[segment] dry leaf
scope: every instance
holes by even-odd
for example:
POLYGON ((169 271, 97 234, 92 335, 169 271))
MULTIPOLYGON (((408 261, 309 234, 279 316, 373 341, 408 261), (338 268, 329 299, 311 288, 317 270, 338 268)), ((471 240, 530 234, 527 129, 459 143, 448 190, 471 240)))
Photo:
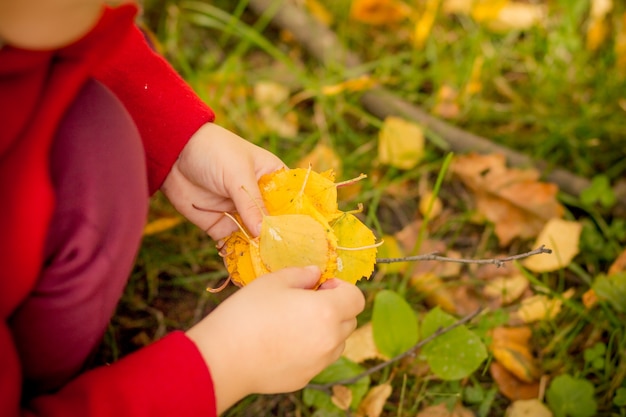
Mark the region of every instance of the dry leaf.
POLYGON ((312 151, 295 164, 296 168, 306 169, 310 166, 316 167, 316 170, 321 171, 325 171, 330 170, 334 171, 335 175, 340 177, 342 170, 342 160, 332 148, 320 142, 318 145, 314 147, 312 151))
POLYGON ((178 216, 176 217, 168 217, 160 218, 149 223, 145 226, 143 231, 143 235, 146 236, 157 234, 173 228, 181 223, 184 219, 178 216))
POLYGON ((347 80, 338 84, 323 86, 321 90, 322 94, 329 96, 336 95, 345 92, 355 92, 368 90, 378 85, 378 81, 368 75, 361 75, 359 77, 347 80))
POLYGON ((626 248, 616 259, 609 268, 608 273, 609 276, 612 275, 622 272, 626 270, 626 248))
POLYGON ((378 417, 382 414, 383 408, 392 391, 392 387, 390 383, 385 383, 371 388, 366 395, 359 406, 357 413, 358 417, 378 417))
POLYGON ((359 363, 369 359, 374 359, 387 360, 388 358, 379 351, 376 346, 373 337, 372 323, 368 322, 354 331, 346 340, 345 347, 342 356, 346 357, 354 362, 359 363))
POLYGON ((316 0, 305 0, 305 5, 310 15, 314 17, 318 21, 326 26, 330 26, 333 22, 333 15, 328 10, 320 1, 316 0))
POLYGON ((489 370, 491 375, 495 382, 498 389, 504 396, 513 401, 530 399, 539 397, 540 387, 539 382, 526 383, 518 379, 503 366, 499 363, 495 361, 491 363, 489 370))
POLYGON ((444 0, 442 6, 442 12, 445 14, 456 14, 469 15, 471 11, 472 7, 473 0, 444 0))
POLYGON ((547 222, 536 240, 535 247, 543 245, 552 249, 553 254, 545 254, 528 258, 522 262, 523 266, 534 272, 548 272, 557 270, 566 267, 579 252, 579 244, 582 227, 581 223, 554 218, 547 222))
POLYGON ((441 0, 426 0, 423 11, 417 20, 414 25, 414 31, 412 40, 413 44, 416 49, 422 49, 430 33, 436 18, 441 0))
POLYGON ((518 299, 529 287, 529 281, 523 274, 517 274, 512 276, 503 276, 497 277, 488 282, 483 289, 483 293, 487 298, 498 299, 501 305, 507 305, 518 299))
POLYGON ((495 225, 495 232, 501 245, 508 245, 515 237, 528 238, 536 236, 549 219, 562 216, 564 209, 558 202, 556 198, 558 188, 553 184, 538 181, 539 174, 536 170, 507 168, 504 156, 500 154, 480 155, 475 152, 464 156, 457 157, 452 166, 452 170, 473 193, 476 200, 476 210, 495 225))
POLYGON ((443 118, 452 119, 458 117, 460 110, 458 102, 458 92, 453 88, 448 85, 443 85, 439 90, 437 94, 437 101, 433 109, 433 113, 443 118))
POLYGON ((536 361, 531 352, 530 342, 531 332, 528 327, 499 327, 492 330, 491 334, 492 340, 490 347, 495 359, 505 368, 519 379, 527 383, 531 383, 537 380, 540 374, 536 361))
POLYGON ((430 406, 425 408, 418 413, 416 417, 474 417, 474 414, 468 409, 457 403, 452 411, 449 411, 445 403, 441 403, 436 405, 430 406))
POLYGON ((259 187, 268 214, 264 216, 259 237, 253 239, 243 226, 239 216, 231 216, 241 229, 229 236, 220 250, 232 281, 239 285, 246 285, 260 275, 290 266, 317 265, 322 272, 319 284, 335 276, 353 283, 363 277, 369 277, 375 264, 376 248, 374 234, 351 214, 340 211, 337 207, 337 192, 332 171, 317 173, 309 169, 280 170, 263 176, 259 181, 259 187))
POLYGON ((414 168, 421 160, 424 154, 424 136, 422 128, 418 125, 401 118, 390 116, 385 119, 379 134, 378 156, 381 163, 393 166, 397 168, 406 170, 414 168))
POLYGON ((441 200, 431 191, 427 191, 421 195, 419 203, 418 209, 420 213, 423 217, 432 219, 437 217, 442 212, 443 208, 443 204, 441 200))
POLYGON ((350 15, 351 19, 364 23, 374 25, 383 25, 396 23, 404 19, 409 15, 411 11, 409 7, 401 1, 397 0, 353 0, 351 4, 350 15))
MULTIPOLYGON (((538 294, 523 300, 517 312, 511 318, 518 318, 525 323, 532 323, 537 321, 554 319, 560 312, 562 307, 562 300, 548 297, 548 296, 542 294, 538 294)), ((574 293, 574 289, 572 288, 562 294, 563 298, 570 298, 574 293)))
POLYGON ((352 391, 348 387, 341 385, 334 385, 332 388, 331 402, 341 410, 346 410, 349 408, 352 401, 352 391))
POLYGON ((518 400, 513 402, 506 410, 505 417, 552 417, 553 415, 549 408, 538 399, 529 399, 527 400, 518 400))
POLYGON ((259 113, 262 119, 263 124, 272 132, 276 133, 283 137, 292 138, 297 135, 299 128, 298 118, 296 112, 290 111, 285 113, 277 111, 279 106, 287 102, 290 92, 287 87, 277 83, 269 81, 261 81, 255 84, 253 91, 254 98, 259 107, 259 113))
POLYGON ((471 15, 478 22, 482 23, 489 29, 496 32, 507 32, 513 30, 525 30, 545 21, 547 14, 547 10, 545 5, 510 1, 494 0, 479 0, 474 5, 471 15))
POLYGON ((411 281, 411 285, 420 293, 424 295, 427 303, 431 306, 439 306, 448 313, 456 313, 456 307, 454 298, 452 293, 444 282, 438 276, 433 273, 424 273, 422 274, 412 276, 411 281))

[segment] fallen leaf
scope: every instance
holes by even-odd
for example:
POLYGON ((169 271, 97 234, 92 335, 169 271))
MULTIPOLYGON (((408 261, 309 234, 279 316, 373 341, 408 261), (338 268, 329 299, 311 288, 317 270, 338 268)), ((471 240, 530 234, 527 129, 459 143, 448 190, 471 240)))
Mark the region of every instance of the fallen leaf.
POLYGON ((323 4, 318 0, 305 0, 305 5, 309 13, 318 21, 326 26, 330 26, 333 22, 333 16, 323 4))
POLYGON ((539 397, 540 385, 537 381, 529 383, 523 382, 499 363, 495 361, 491 363, 489 370, 491 375, 495 382, 498 389, 504 396, 513 401, 530 399, 539 397))
POLYGON ((497 277, 488 282, 483 289, 483 293, 487 298, 498 299, 501 305, 506 305, 511 303, 521 297, 521 296, 529 287, 529 280, 522 274, 518 274, 511 276, 503 276, 497 277))
POLYGON ((388 358, 379 351, 376 346, 374 341, 372 323, 368 322, 355 330, 346 340, 345 347, 342 356, 356 363, 360 363, 370 359, 374 359, 387 360, 388 358))
POLYGON ((445 14, 454 14, 469 15, 471 11, 472 7, 473 0, 444 0, 442 6, 442 12, 445 14))
POLYGON ((440 403, 440 404, 429 406, 421 410, 415 417, 474 417, 474 413, 468 409, 457 403, 451 412, 445 403, 440 403))
MULTIPOLYGON (((537 294, 522 301, 519 308, 512 316, 512 318, 519 318, 524 323, 531 323, 544 320, 550 320, 556 317, 560 313, 563 303, 561 299, 551 298, 546 295, 541 294, 537 294)), ((572 288, 562 294, 562 298, 570 298, 574 293, 574 289, 572 288)))
POLYGON ((412 40, 414 47, 419 50, 423 48, 435 21, 441 0, 427 0, 419 17, 414 24, 414 30, 412 40))
POLYGON ((416 275, 411 278, 411 285, 417 292, 423 294, 429 306, 440 306, 445 312, 456 313, 455 301, 452 293, 441 279, 433 273, 424 273, 422 274, 416 275))
POLYGON ((525 30, 545 21, 547 14, 547 10, 545 5, 540 4, 495 0, 479 0, 472 9, 471 15, 475 20, 494 32, 506 32, 514 30, 525 30))
POLYGON ((382 25, 393 24, 405 19, 411 12, 410 8, 402 2, 397 0, 353 0, 351 4, 350 14, 350 18, 356 21, 372 25, 382 25))
POLYGON ((290 93, 287 87, 272 81, 261 81, 254 84, 253 95, 256 102, 259 107, 259 112, 262 122, 269 131, 276 133, 283 137, 292 138, 297 135, 299 128, 298 118, 296 113, 292 111, 279 112, 279 107, 287 103, 290 93))
POLYGON ((360 404, 357 412, 357 416, 364 417, 378 417, 382 414, 383 408, 392 391, 392 386, 388 383, 384 383, 380 385, 372 387, 368 392, 360 404))
POLYGON ((157 234, 168 230, 173 228, 183 222, 185 220, 181 217, 178 216, 174 217, 166 217, 157 219, 149 223, 145 226, 143 231, 143 235, 146 236, 157 234))
POLYGON ((621 252, 609 268, 608 273, 609 276, 612 275, 625 271, 626 271, 626 248, 625 250, 621 252))
POLYGON ((553 415, 549 408, 538 399, 529 399, 527 400, 518 400, 513 402, 506 410, 505 417, 552 417, 553 415))
POLYGON ((342 168, 342 161, 333 148, 320 142, 319 144, 314 147, 310 153, 300 159, 295 165, 296 168, 306 169, 310 166, 314 167, 318 172, 322 172, 332 170, 336 176, 341 176, 342 168))
POLYGON ((437 93, 436 99, 436 103, 433 108, 433 113, 445 119, 452 119, 457 118, 460 112, 460 108, 458 102, 458 92, 453 88, 448 85, 443 85, 437 93))
POLYGON ((359 77, 347 80, 342 82, 338 84, 323 86, 321 90, 322 94, 329 96, 337 95, 344 92, 356 92, 368 90, 374 87, 379 84, 378 81, 373 78, 369 75, 361 75, 359 77))
POLYGON ((418 125, 401 118, 390 116, 384 120, 383 125, 379 133, 378 157, 379 156, 380 163, 393 166, 397 168, 406 170, 414 168, 421 160, 424 154, 424 136, 422 128, 418 125))
POLYGON ((536 361, 531 352, 530 342, 531 332, 528 327, 498 327, 492 330, 491 335, 492 341, 489 347, 498 363, 520 380, 527 383, 531 383, 537 380, 540 374, 536 361))
MULTIPOLYGON (((399 243, 395 236, 389 235, 383 235, 382 238, 383 244, 378 249, 378 258, 400 258, 405 256, 404 252, 401 248, 399 243)), ((407 262, 396 262, 392 263, 380 263, 376 266, 378 270, 385 274, 392 273, 401 273, 405 271, 410 264, 407 262)))
POLYGON ((443 209, 443 204, 440 198, 431 191, 427 191, 421 195, 420 198, 418 209, 420 213, 424 218, 428 218, 430 219, 435 218, 440 215, 443 209))
POLYGON ((548 221, 539 235, 536 240, 535 247, 543 245, 552 249, 553 253, 536 256, 525 259, 522 263, 524 267, 534 272, 548 272, 557 270, 565 267, 570 264, 573 259, 579 252, 579 246, 580 236, 582 229, 582 224, 577 222, 569 221, 557 218, 553 218, 548 221))
POLYGON ((555 184, 539 182, 539 173, 533 169, 523 169, 507 168, 504 155, 498 154, 480 155, 475 152, 467 155, 457 157, 452 165, 452 172, 473 192, 476 202, 476 210, 488 220, 494 223, 496 235, 501 245, 506 246, 516 237, 527 238, 536 237, 547 221, 553 218, 563 216, 564 208, 556 199, 558 189, 555 184))
POLYGON ((352 400, 352 391, 348 387, 341 385, 334 385, 332 388, 331 402, 341 410, 346 410, 350 407, 352 400))

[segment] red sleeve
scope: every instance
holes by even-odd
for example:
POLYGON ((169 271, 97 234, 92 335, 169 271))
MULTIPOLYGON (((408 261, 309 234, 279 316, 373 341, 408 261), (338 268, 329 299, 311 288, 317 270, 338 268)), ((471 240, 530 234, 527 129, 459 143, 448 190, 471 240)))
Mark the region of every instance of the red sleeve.
POLYGON ((193 91, 167 62, 150 48, 143 33, 135 26, 113 59, 109 60, 106 65, 98 70, 97 78, 112 90, 124 104, 137 125, 146 151, 150 192, 155 192, 161 185, 188 139, 204 124, 214 120, 214 113, 193 91))
POLYGON ((61 417, 79 416, 100 417, 150 417, 193 416, 212 417, 217 415, 212 381, 208 370, 196 346, 181 332, 174 332, 154 344, 132 354, 109 366, 98 368, 82 374, 56 394, 37 398, 27 405, 26 415, 56 416, 61 417))

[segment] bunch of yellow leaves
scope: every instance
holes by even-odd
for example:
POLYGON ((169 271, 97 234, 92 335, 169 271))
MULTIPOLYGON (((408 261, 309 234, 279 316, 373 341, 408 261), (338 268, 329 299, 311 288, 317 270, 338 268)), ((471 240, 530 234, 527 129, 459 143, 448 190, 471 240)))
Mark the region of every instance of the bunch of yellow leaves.
POLYGON ((254 239, 245 228, 237 214, 231 217, 237 222, 239 229, 226 238, 220 251, 232 281, 242 287, 261 275, 287 267, 318 266, 322 273, 318 285, 334 277, 353 283, 364 277, 369 277, 373 271, 376 260, 376 245, 374 234, 353 213, 339 210, 337 202, 337 187, 358 181, 365 176, 341 183, 335 183, 334 172, 330 170, 320 173, 307 169, 298 168, 289 170, 284 169, 262 176, 258 183, 267 212, 263 218, 260 235, 254 239))

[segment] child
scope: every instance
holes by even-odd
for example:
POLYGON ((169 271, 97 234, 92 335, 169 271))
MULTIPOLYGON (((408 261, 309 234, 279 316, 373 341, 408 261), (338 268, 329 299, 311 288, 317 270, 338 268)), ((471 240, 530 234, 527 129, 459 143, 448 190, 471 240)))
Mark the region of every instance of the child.
POLYGON ((336 280, 327 281, 319 291, 311 291, 320 275, 315 267, 286 269, 264 276, 238 291, 187 332, 177 332, 111 365, 83 372, 83 364, 98 343, 121 294, 140 242, 149 195, 160 188, 181 213, 218 241, 236 229, 220 212, 238 210, 248 228, 258 233, 261 215, 242 186, 259 202, 258 177, 284 166, 276 156, 213 124, 213 114, 162 58, 154 54, 133 22, 136 6, 104 7, 101 0, 0 0, 0 193, 2 197, 0 266, 0 416, 36 415, 83 416, 129 416, 216 415, 250 393, 276 393, 297 390, 341 354, 345 339, 356 326, 356 315, 364 308, 363 296, 355 286, 336 280), (194 207, 211 208, 215 212, 197 211, 194 207))

